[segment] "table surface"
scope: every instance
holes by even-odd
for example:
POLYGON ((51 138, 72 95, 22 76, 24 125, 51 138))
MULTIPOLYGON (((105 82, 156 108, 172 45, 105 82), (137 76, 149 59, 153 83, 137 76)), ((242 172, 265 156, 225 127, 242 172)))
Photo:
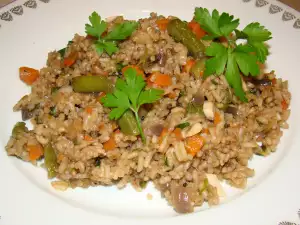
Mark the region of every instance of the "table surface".
MULTIPOLYGON (((300 11, 300 0, 278 0, 280 1, 299 11, 300 11)), ((0 7, 2 7, 10 3, 11 2, 16 1, 14 0, 0 0, 0 7)))

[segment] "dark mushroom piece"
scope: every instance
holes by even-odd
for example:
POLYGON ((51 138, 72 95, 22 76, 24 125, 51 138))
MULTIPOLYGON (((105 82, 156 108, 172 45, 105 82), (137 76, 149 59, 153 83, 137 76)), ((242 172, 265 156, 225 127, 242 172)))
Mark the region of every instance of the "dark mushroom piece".
POLYGON ((192 188, 188 187, 181 186, 177 185, 172 185, 171 190, 172 202, 174 206, 174 209, 179 213, 189 213, 193 212, 192 197, 192 192, 193 192, 192 188))
POLYGON ((205 100, 205 99, 204 95, 202 91, 198 91, 194 96, 193 99, 193 103, 198 106, 203 105, 203 104, 205 100))
POLYGON ((32 118, 34 114, 33 115, 33 111, 28 110, 30 109, 24 108, 21 110, 22 120, 25 121, 32 118))
POLYGON ((257 86, 270 86, 272 85, 272 81, 271 80, 267 78, 264 78, 260 80, 256 79, 252 79, 250 82, 257 86))
POLYGON ((238 115, 238 109, 236 107, 232 106, 228 106, 225 111, 225 113, 231 114, 235 116, 236 115, 238 115))
POLYGON ((160 49, 158 54, 156 55, 156 59, 158 63, 158 65, 162 67, 165 66, 167 58, 166 60, 166 56, 162 50, 160 49))
POLYGON ((151 125, 150 131, 153 135, 160 136, 160 134, 161 134, 164 127, 164 125, 162 124, 156 124, 152 126, 151 125))

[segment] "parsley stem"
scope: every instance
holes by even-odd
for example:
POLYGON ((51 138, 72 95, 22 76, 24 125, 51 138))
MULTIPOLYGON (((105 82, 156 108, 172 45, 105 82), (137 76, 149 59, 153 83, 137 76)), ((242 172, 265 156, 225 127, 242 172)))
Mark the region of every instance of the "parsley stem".
POLYGON ((138 129, 139 129, 142 141, 144 144, 146 141, 146 140, 143 130, 141 126, 141 122, 138 114, 138 110, 134 111, 136 110, 132 111, 134 112, 138 127, 138 129))

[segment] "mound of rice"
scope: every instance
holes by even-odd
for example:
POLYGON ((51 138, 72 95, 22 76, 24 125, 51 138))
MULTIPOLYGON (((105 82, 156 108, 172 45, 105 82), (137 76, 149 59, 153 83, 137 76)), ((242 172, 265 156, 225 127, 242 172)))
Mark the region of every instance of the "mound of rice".
POLYGON ((210 205, 217 205, 223 193, 218 182, 224 181, 237 188, 246 188, 247 178, 254 176, 254 170, 248 167, 248 162, 257 154, 265 156, 275 151, 282 135, 282 129, 288 129, 287 120, 291 111, 282 105, 283 100, 288 106, 291 98, 287 82, 275 77, 275 73, 261 74, 262 85, 258 85, 248 80, 243 80, 243 87, 247 94, 248 103, 241 102, 233 93, 224 76, 212 76, 206 79, 196 78, 184 70, 184 66, 190 57, 186 48, 183 44, 175 42, 166 31, 160 31, 155 23, 158 18, 153 12, 149 18, 139 20, 140 25, 130 38, 119 44, 120 50, 111 56, 104 53, 100 55, 95 51, 92 39, 75 34, 73 42, 67 49, 66 55, 77 52, 79 57, 72 67, 64 67, 61 62, 63 57, 57 52, 49 53, 47 66, 41 69, 39 79, 33 84, 31 93, 25 96, 14 106, 13 111, 32 112, 33 130, 26 130, 10 138, 6 148, 7 154, 37 164, 29 158, 28 145, 39 144, 44 147, 50 142, 55 150, 57 160, 56 177, 59 181, 54 181, 53 186, 61 190, 79 187, 85 188, 101 185, 115 185, 120 189, 130 183, 138 190, 143 189, 150 180, 174 208, 181 213, 192 212, 195 206, 201 206, 205 201, 210 205), (127 65, 139 65, 147 76, 153 72, 160 72, 172 76, 172 84, 164 89, 164 97, 153 105, 148 106, 142 117, 142 126, 146 136, 146 144, 143 144, 139 136, 127 136, 118 131, 118 124, 108 118, 109 108, 105 108, 98 100, 100 93, 83 94, 74 92, 71 85, 72 79, 77 76, 88 75, 100 76, 105 74, 114 82, 119 75, 118 64, 127 65), (198 134, 204 138, 205 144, 194 156, 186 150, 186 138, 198 134), (203 113, 188 113, 189 104, 198 98, 203 98, 203 113), (189 126, 181 130, 182 140, 178 139, 173 131, 177 125, 189 122, 189 126), (112 136, 117 144, 113 150, 107 151, 102 147, 112 136), (167 131, 162 141, 161 134, 163 127, 167 131), (219 115, 219 121, 213 121, 216 111, 219 115), (146 63, 140 63, 146 54, 148 58, 146 63), (87 107, 92 108, 92 112, 85 111, 87 107))

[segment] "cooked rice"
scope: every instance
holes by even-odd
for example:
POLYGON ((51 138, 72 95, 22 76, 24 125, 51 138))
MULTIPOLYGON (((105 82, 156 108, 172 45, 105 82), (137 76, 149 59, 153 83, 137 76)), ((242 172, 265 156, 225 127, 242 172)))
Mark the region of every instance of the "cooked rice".
MULTIPOLYGON (((243 103, 234 95, 223 75, 219 77, 212 76, 206 79, 197 79, 182 70, 189 56, 186 48, 183 44, 175 42, 168 34, 157 29, 155 22, 158 17, 152 13, 150 18, 140 20, 140 27, 130 38, 119 45, 120 50, 111 57, 105 54, 99 55, 95 50, 91 39, 76 34, 66 53, 79 52, 79 58, 74 66, 69 68, 61 66, 61 55, 57 52, 49 52, 47 67, 40 69, 40 77, 32 86, 32 92, 20 100, 14 107, 14 112, 25 109, 34 110, 34 116, 31 120, 34 126, 33 130, 21 133, 10 139, 6 147, 7 154, 15 156, 29 162, 27 147, 30 143, 40 143, 43 147, 50 142, 55 149, 58 165, 56 178, 60 180, 51 184, 62 191, 69 186, 73 188, 103 185, 115 185, 119 188, 123 188, 130 182, 138 191, 145 182, 152 181, 165 198, 176 208, 172 187, 179 186, 191 191, 190 199, 193 206, 200 206, 206 201, 210 206, 220 203, 217 187, 207 183, 207 174, 215 174, 220 181, 225 181, 234 187, 245 188, 247 184, 247 178, 254 176, 254 170, 248 167, 248 162, 258 153, 262 151, 267 155, 275 151, 282 135, 282 129, 288 129, 287 119, 290 113, 289 109, 283 110, 281 104, 283 100, 289 105, 291 96, 288 90, 287 81, 278 78, 273 85, 257 87, 255 93, 247 92, 248 103, 243 103), (117 128, 116 123, 108 118, 109 109, 104 107, 98 100, 95 94, 74 93, 70 84, 73 77, 90 74, 97 75, 107 72, 110 79, 115 80, 118 75, 116 63, 137 65, 147 51, 150 56, 150 63, 141 66, 146 74, 156 71, 171 75, 173 84, 165 89, 165 96, 155 104, 141 123, 146 134, 147 142, 145 146, 139 137, 127 136, 120 132, 114 137, 118 147, 111 151, 104 151, 103 145, 117 128), (190 127, 183 129, 183 136, 188 137, 200 132, 205 139, 205 145, 194 157, 186 152, 184 141, 177 141, 173 133, 169 132, 160 144, 158 135, 152 134, 150 129, 156 124, 161 124, 171 131, 175 126, 184 122, 190 122, 190 127), (216 125, 203 114, 186 114, 187 107, 198 90, 202 90, 206 100, 221 115, 221 123, 216 125), (221 109, 230 99, 230 105, 238 109, 238 115, 226 113, 221 109), (159 53, 166 57, 164 65, 158 65, 155 58, 159 53), (50 116, 51 107, 56 107, 57 117, 50 116), (89 106, 93 108, 92 114, 88 114, 83 109, 89 106), (177 97, 170 99, 167 94, 174 91, 177 97), (54 87, 60 88, 56 94, 50 94, 54 87), (92 140, 87 142, 84 138, 85 134, 91 136, 92 140), (205 128, 209 132, 202 132, 205 128)), ((244 88, 254 89, 253 83, 245 81, 244 88)), ((274 73, 264 75, 269 79, 274 79, 274 73)))

